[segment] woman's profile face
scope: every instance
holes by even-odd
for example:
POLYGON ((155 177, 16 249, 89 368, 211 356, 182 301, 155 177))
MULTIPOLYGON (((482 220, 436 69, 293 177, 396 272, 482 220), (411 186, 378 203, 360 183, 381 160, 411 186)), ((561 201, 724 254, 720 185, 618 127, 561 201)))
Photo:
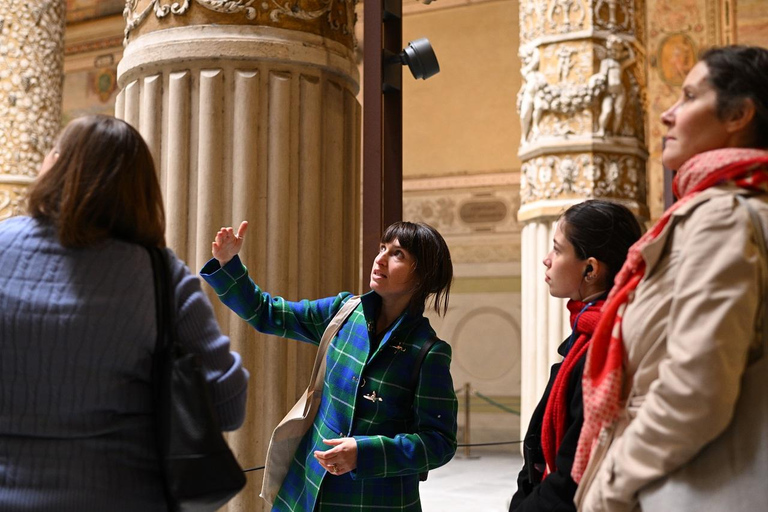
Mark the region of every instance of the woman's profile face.
POLYGON ((574 246, 567 239, 562 230, 565 221, 561 220, 557 226, 553 241, 553 248, 542 262, 547 269, 545 275, 545 282, 549 285, 550 293, 553 297, 577 300, 581 299, 580 289, 587 265, 586 261, 578 259, 574 246))
POLYGON ((684 82, 680 99, 661 116, 662 122, 668 127, 662 158, 663 165, 672 170, 678 170, 685 161, 700 153, 729 146, 730 136, 723 121, 718 118, 716 112, 717 92, 708 81, 709 71, 705 62, 700 61, 689 72, 684 82))

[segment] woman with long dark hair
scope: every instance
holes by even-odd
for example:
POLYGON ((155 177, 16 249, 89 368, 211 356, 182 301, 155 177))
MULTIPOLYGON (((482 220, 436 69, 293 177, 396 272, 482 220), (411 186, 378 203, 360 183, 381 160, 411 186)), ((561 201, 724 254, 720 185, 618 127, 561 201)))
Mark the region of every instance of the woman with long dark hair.
POLYGON ((531 418, 524 442, 524 465, 518 477, 518 489, 511 501, 510 512, 576 511, 572 500, 577 487, 570 474, 577 442, 583 421, 581 379, 586 353, 608 291, 624 261, 630 246, 640 237, 641 229, 633 214, 622 205, 602 200, 589 200, 570 207, 560 218, 555 231, 552 249, 543 262, 546 267, 546 282, 553 297, 568 299, 572 334, 558 347, 558 352, 565 360, 552 366, 549 382, 543 395, 531 418))
MULTIPOLYGON (((0 511, 76 512, 106 510, 121 512, 164 512, 168 510, 156 439, 152 367, 157 337, 153 272, 146 247, 165 247, 163 203, 151 154, 138 132, 125 122, 108 116, 85 116, 68 123, 44 161, 29 196, 28 215, 12 218, 0 223, 0 477, 0 511)), ((242 368, 239 354, 230 351, 229 339, 221 334, 198 278, 166 248, 174 288, 178 338, 188 351, 198 354, 211 389, 220 426, 227 431, 238 427, 244 418, 248 373, 242 368)))

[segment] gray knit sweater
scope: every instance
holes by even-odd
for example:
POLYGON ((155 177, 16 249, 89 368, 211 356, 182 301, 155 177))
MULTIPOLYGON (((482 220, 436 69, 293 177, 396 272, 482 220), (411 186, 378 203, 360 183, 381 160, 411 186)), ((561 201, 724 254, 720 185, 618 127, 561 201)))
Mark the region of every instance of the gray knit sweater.
MULTIPOLYGON (((151 263, 144 248, 113 239, 93 249, 64 249, 58 242, 53 228, 26 216, 0 222, 0 511, 47 511, 66 512, 115 511, 148 512, 166 510, 155 446, 150 375, 156 336, 155 310, 151 263)), ((248 376, 237 353, 230 352, 229 339, 221 334, 199 281, 174 255, 170 258, 177 305, 177 331, 182 344, 201 355, 223 429, 236 429, 243 422, 248 376)))

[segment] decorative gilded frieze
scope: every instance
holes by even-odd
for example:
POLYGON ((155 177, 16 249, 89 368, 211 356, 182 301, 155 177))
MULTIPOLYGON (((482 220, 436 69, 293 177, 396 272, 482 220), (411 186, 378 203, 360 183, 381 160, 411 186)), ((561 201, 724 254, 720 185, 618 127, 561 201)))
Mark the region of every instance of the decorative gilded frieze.
POLYGON ((413 221, 425 222, 433 226, 445 235, 466 235, 480 231, 492 233, 513 233, 519 231, 516 215, 519 205, 519 197, 518 186, 489 190, 480 189, 474 190, 432 191, 419 194, 407 194, 404 198, 404 218, 413 221))
POLYGON ((631 201, 645 196, 645 185, 643 168, 645 160, 635 155, 586 153, 587 154, 567 154, 540 156, 527 161, 523 165, 521 171, 521 203, 525 204, 542 200, 570 198, 578 199, 589 197, 607 197, 631 201))
POLYGON ((60 128, 63 57, 64 11, 64 0, 47 2, 0 2, 0 219, 19 213, 22 195, 26 184, 34 178, 46 152, 50 149, 60 128))
POLYGON ((519 173, 511 170, 509 172, 475 175, 435 177, 405 180, 403 184, 403 219, 410 221, 428 223, 440 231, 450 244, 453 263, 506 263, 519 261, 519 234, 521 229, 516 216, 519 206, 519 173))
POLYGON ((354 47, 355 0, 183 0, 179 1, 167 0, 127 0, 123 14, 126 21, 124 33, 124 45, 146 32, 179 26, 214 24, 221 25, 259 25, 291 29, 320 35, 342 43, 350 48, 354 47))

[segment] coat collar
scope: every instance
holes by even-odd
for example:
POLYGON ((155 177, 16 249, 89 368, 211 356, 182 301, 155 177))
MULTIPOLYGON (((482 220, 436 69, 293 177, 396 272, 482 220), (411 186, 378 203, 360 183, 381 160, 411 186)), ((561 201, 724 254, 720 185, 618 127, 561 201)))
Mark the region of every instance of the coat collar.
MULTIPOLYGON (((421 313, 415 314, 407 308, 392 324, 387 330, 374 353, 370 355, 369 360, 373 359, 383 348, 387 346, 388 342, 403 338, 408 338, 407 334, 412 331, 423 317, 421 313)), ((375 331, 376 317, 381 304, 381 297, 373 291, 369 291, 361 296, 361 300, 368 333, 369 340, 376 335, 375 331)))
POLYGON ((732 195, 738 193, 745 193, 744 189, 735 186, 727 185, 709 188, 699 193, 672 213, 672 217, 656 239, 648 243, 641 251, 647 269, 643 280, 647 279, 652 273, 656 265, 659 261, 667 244, 668 239, 676 223, 688 216, 699 206, 715 197, 725 195, 732 195))

